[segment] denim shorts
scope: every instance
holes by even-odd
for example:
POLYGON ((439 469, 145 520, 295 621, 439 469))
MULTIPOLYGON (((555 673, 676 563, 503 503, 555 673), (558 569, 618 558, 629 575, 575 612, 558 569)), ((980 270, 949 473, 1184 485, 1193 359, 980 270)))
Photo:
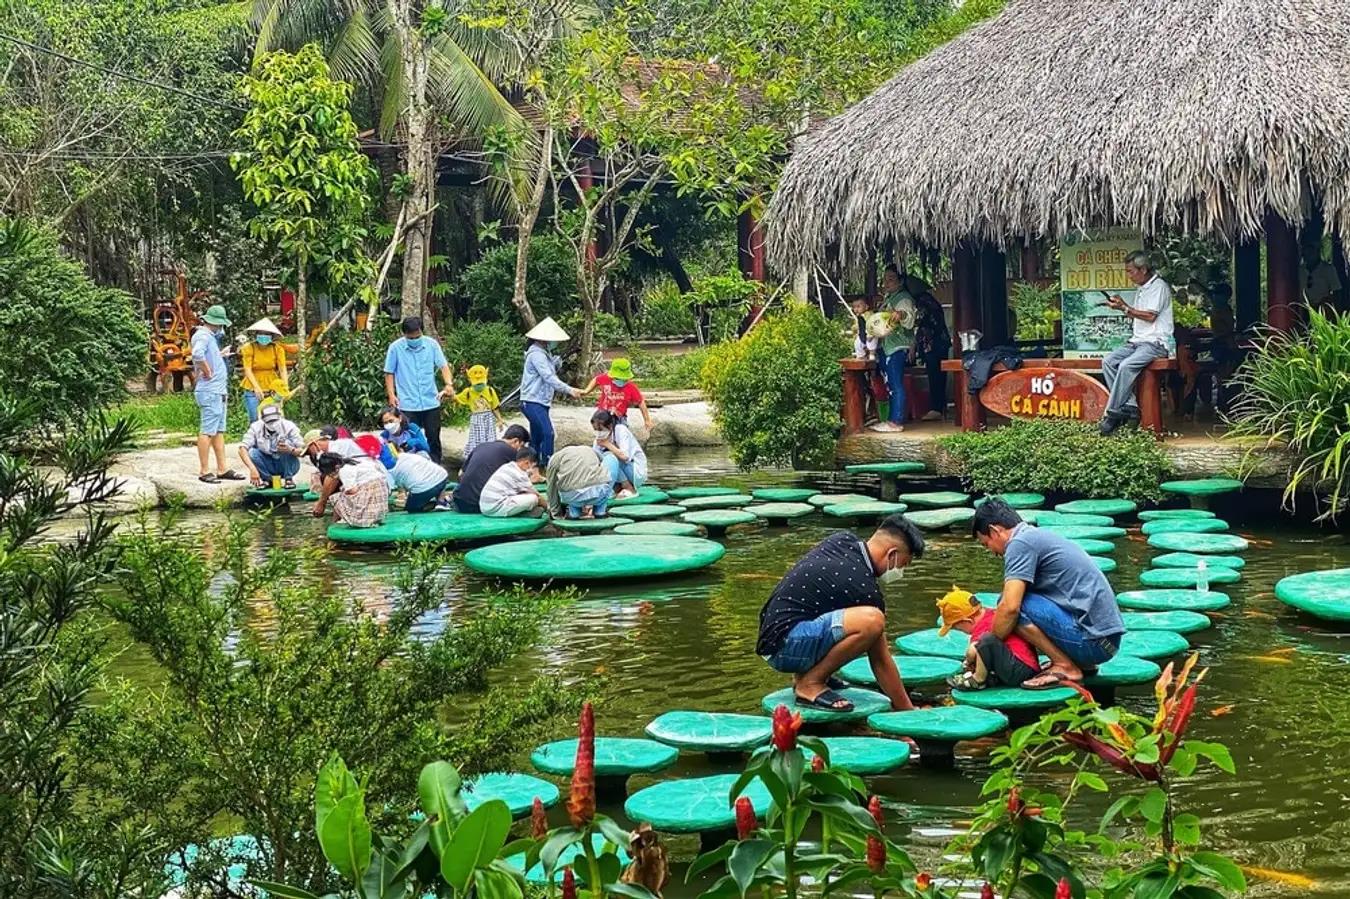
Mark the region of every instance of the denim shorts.
POLYGON ((203 393, 194 393, 194 398, 199 406, 200 418, 199 433, 205 435, 223 434, 226 430, 227 408, 227 397, 223 394, 203 393))
POLYGON ((1044 596, 1030 593, 1024 596, 1020 609, 1019 623, 1035 625, 1079 667, 1094 668, 1114 657, 1120 645, 1121 635, 1097 638, 1087 636, 1079 623, 1073 618, 1072 614, 1044 596))
POLYGON ((782 645, 776 653, 766 659, 770 666, 781 673, 798 674, 808 671, 821 661, 825 656, 844 636, 845 631, 843 626, 844 610, 838 609, 824 614, 816 618, 797 623, 788 633, 782 645))

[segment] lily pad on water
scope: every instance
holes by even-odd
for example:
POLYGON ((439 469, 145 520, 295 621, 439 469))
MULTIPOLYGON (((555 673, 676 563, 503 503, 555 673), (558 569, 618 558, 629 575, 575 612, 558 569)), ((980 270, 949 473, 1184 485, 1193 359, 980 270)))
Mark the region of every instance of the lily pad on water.
POLYGON ((939 530, 948 528, 955 525, 968 523, 973 520, 975 512, 973 508, 940 508, 942 509, 922 510, 908 513, 907 518, 917 526, 927 530, 939 530))
POLYGON ((411 542, 439 542, 470 541, 532 533, 544 526, 545 519, 527 517, 497 518, 446 511, 414 514, 402 512, 390 513, 382 524, 366 528, 357 528, 341 523, 330 524, 326 535, 335 542, 359 544, 389 544, 411 542))
POLYGON ((748 505, 755 501, 751 496, 743 494, 721 494, 713 496, 689 497, 680 500, 679 504, 690 511, 733 508, 748 505))
POLYGON ((1210 555, 1183 552, 1173 552, 1159 555, 1152 559, 1151 563, 1154 567, 1165 568, 1196 568, 1201 560, 1205 561, 1208 567, 1213 568, 1217 566, 1242 570, 1247 563, 1242 557, 1234 555, 1208 554, 1210 555))
POLYGON ((999 686, 976 690, 953 689, 951 696, 956 703, 981 709, 1000 710, 1018 710, 1050 708, 1061 705, 1079 694, 1074 689, 1067 687, 1058 687, 1042 690, 1032 690, 1024 689, 1019 686, 999 686))
POLYGON ((685 512, 680 517, 684 522, 702 526, 708 529, 710 533, 725 531, 728 527, 756 522, 760 519, 751 513, 740 509, 710 509, 685 512))
POLYGON ((1083 538, 1071 538, 1070 542, 1078 546, 1090 555, 1095 555, 1099 556, 1109 553, 1114 552, 1117 548, 1115 544, 1107 540, 1083 538))
MULTIPOLYGON (((735 822, 734 807, 730 798, 731 789, 739 778, 739 774, 724 774, 705 777, 665 781, 646 788, 630 796, 624 805, 625 815, 631 820, 649 823, 655 830, 672 833, 695 833, 731 828, 735 822)), ((760 780, 756 779, 749 783, 741 795, 748 797, 756 814, 762 818, 768 812, 773 800, 760 780)))
MULTIPOLYGON (((902 654, 895 658, 902 679, 907 687, 943 685, 947 677, 954 675, 962 669, 961 661, 953 658, 933 656, 921 656, 902 654)), ((839 677, 851 683, 871 686, 877 683, 869 658, 865 656, 854 660, 841 668, 837 673, 839 677)))
POLYGON ((950 491, 936 491, 932 492, 910 493, 898 495, 897 501, 913 506, 928 508, 944 508, 964 505, 970 501, 970 496, 965 493, 950 491))
POLYGON ((648 485, 639 488, 636 496, 611 501, 610 506, 632 506, 662 503, 669 499, 669 494, 659 489, 648 485))
POLYGON ((669 498, 677 501, 690 498, 731 495, 737 495, 741 492, 737 488, 718 486, 690 486, 673 488, 667 491, 669 498))
POLYGON ((915 474, 922 473, 927 470, 924 463, 915 461, 888 461, 882 462, 852 464, 845 466, 845 471, 851 474, 863 474, 867 473, 891 475, 902 474, 915 474))
POLYGON ((1152 660, 1171 657, 1182 653, 1189 649, 1189 642, 1181 635, 1172 631, 1154 630, 1127 632, 1122 638, 1118 653, 1120 655, 1152 660))
POLYGON ((876 501, 876 497, 854 493, 833 494, 823 493, 817 493, 806 500, 812 505, 821 508, 837 505, 871 502, 876 501))
MULTIPOLYGON (((822 740, 829 752, 830 766, 841 768, 857 776, 872 776, 886 773, 902 766, 908 761, 911 753, 909 745, 903 741, 876 737, 843 736, 839 737, 826 737, 822 740)), ((810 750, 804 750, 808 763, 814 755, 810 750)))
POLYGON ((896 648, 909 655, 947 657, 957 659, 964 659, 969 640, 969 636, 958 631, 952 631, 944 636, 938 636, 938 628, 930 628, 900 636, 895 641, 896 648))
POLYGON ((690 523, 664 520, 642 521, 620 526, 614 529, 614 534, 629 535, 697 536, 700 532, 698 526, 690 523))
POLYGON ((893 514, 906 512, 908 508, 904 503, 874 500, 848 502, 844 504, 827 506, 823 508, 824 513, 833 517, 849 519, 878 519, 893 514))
POLYGON ((1307 572, 1282 578, 1276 585, 1274 594, 1282 602, 1316 617, 1331 621, 1350 621, 1350 569, 1344 568, 1322 571, 1307 572))
POLYGON ((1097 673, 1086 677, 1083 684, 1089 688, 1105 686, 1121 686, 1155 682, 1161 673, 1161 668, 1152 661, 1119 653, 1099 667, 1097 673))
POLYGON ((1124 499, 1081 499, 1059 504, 1054 507, 1055 511, 1066 513, 1077 513, 1103 515, 1114 517, 1131 513, 1137 510, 1137 503, 1124 499))
POLYGON ((608 515, 603 518, 586 518, 576 519, 562 518, 552 519, 551 523, 556 527, 567 532, 582 534, 593 534, 611 530, 621 525, 634 523, 635 519, 624 516, 608 515))
POLYGON ((1247 540, 1231 534, 1177 533, 1152 534, 1148 539, 1148 545, 1157 549, 1208 554, 1213 553, 1220 554, 1242 552, 1250 548, 1247 540))
POLYGON ((1244 485, 1242 481, 1230 478, 1213 477, 1199 479, 1167 481, 1161 484, 1160 488, 1163 492, 1189 496, 1209 496, 1237 491, 1243 489, 1244 485))
POLYGON ((1142 525, 1142 533, 1146 536, 1163 533, 1221 533, 1227 531, 1229 526, 1226 521, 1216 518, 1207 519, 1167 519, 1147 522, 1142 525))
POLYGON ((917 739, 953 742, 978 739, 1005 730, 1008 725, 1008 718, 1000 712, 968 706, 936 707, 897 712, 884 712, 870 716, 867 723, 871 728, 880 732, 917 739))
POLYGON ((1122 618, 1127 631, 1160 630, 1167 630, 1185 634, 1210 628, 1212 623, 1209 617, 1199 612, 1177 610, 1160 612, 1123 612, 1122 618))
POLYGON ((1080 513, 1067 513, 1052 511, 1038 513, 1036 524, 1040 526, 1054 525, 1059 526, 1098 526, 1111 527, 1115 526, 1114 520, 1110 516, 1080 513))
POLYGON ((513 817, 519 818, 531 812, 534 798, 538 797, 547 809, 559 802, 560 794, 558 786, 531 775, 518 773, 488 773, 464 782, 461 795, 470 812, 491 799, 499 799, 507 804, 513 817))
MULTIPOLYGON (((1201 582, 1201 571, 1197 568, 1155 568, 1140 572, 1139 582, 1146 587, 1195 587, 1201 582)), ((1240 574, 1236 569, 1220 566, 1207 567, 1204 573, 1204 580, 1210 584, 1220 584, 1233 583, 1240 580, 1240 574)))
POLYGON ((807 516, 816 512, 816 508, 806 503, 792 502, 770 502, 745 507, 745 511, 749 512, 757 517, 770 522, 782 522, 807 516))
POLYGON ((772 733, 772 720, 766 717, 741 714, 686 711, 670 711, 659 716, 646 726, 645 731, 648 736, 662 743, 682 749, 706 752, 731 752, 751 750, 768 742, 772 733))
POLYGON ((1036 510, 1043 506, 1046 500, 1044 495, 1032 492, 1011 492, 982 497, 974 501, 974 506, 978 507, 986 502, 991 498, 997 498, 1001 499, 1015 510, 1036 510))
POLYGON ((1114 539, 1125 536, 1127 532, 1124 528, 1088 525, 1041 525, 1046 530, 1054 532, 1069 539, 1114 539))
POLYGON ((1139 512, 1137 517, 1141 521, 1172 520, 1183 520, 1209 518, 1217 517, 1212 511, 1199 509, 1153 509, 1139 512))
POLYGON ((622 516, 637 521, 649 521, 678 515, 686 511, 685 506, 659 503, 625 507, 622 511, 622 516))
POLYGON ((813 489, 803 488, 759 488, 752 490, 753 499, 763 502, 802 503, 818 492, 813 489))
POLYGON ((542 543, 530 541, 495 545, 473 550, 465 555, 464 562, 469 568, 481 573, 527 580, 546 580, 583 581, 661 576, 697 570, 717 562, 725 552, 725 547, 714 541, 692 537, 598 535, 585 537, 563 538, 542 543))
MULTIPOLYGON (((303 497, 312 492, 305 486, 295 486, 288 488, 284 487, 278 488, 264 487, 260 488, 252 487, 246 488, 245 498, 271 499, 287 499, 295 497, 303 497)), ((317 501, 317 495, 313 498, 317 501)))
POLYGON ((1089 557, 1102 573, 1109 573, 1116 570, 1117 566, 1117 562, 1113 558, 1090 555, 1089 557))
POLYGON ((777 706, 784 705, 792 712, 802 715, 803 721, 815 723, 845 723, 865 720, 868 715, 890 709, 890 701, 880 693, 870 690, 858 688, 846 688, 835 692, 854 704, 854 708, 846 712, 829 710, 802 704, 796 702, 793 687, 788 687, 769 694, 762 699, 761 706, 765 712, 772 713, 777 706))
POLYGON ((1120 608, 1147 611, 1192 611, 1197 612, 1214 611, 1225 608, 1232 603, 1228 595, 1220 592, 1177 589, 1145 589, 1117 593, 1117 601, 1120 608))
MULTIPOLYGON (((595 774, 599 776, 620 776, 661 771, 673 765, 678 757, 678 749, 663 743, 642 738, 595 737, 595 774)), ((535 749, 531 756, 531 763, 542 772, 558 776, 570 776, 574 769, 578 740, 574 738, 547 743, 535 749)))

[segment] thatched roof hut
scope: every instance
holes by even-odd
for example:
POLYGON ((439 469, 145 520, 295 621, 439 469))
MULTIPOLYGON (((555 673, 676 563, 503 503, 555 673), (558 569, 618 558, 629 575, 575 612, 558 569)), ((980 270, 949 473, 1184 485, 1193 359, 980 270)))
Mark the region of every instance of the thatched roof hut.
POLYGON ((837 245, 838 258, 854 263, 888 239, 915 239, 947 250, 969 238, 1004 245, 1027 235, 1051 237, 1112 222, 1148 232, 1164 227, 1219 234, 1231 239, 1255 237, 1269 212, 1297 225, 1318 202, 1331 229, 1350 236, 1350 0, 1011 0, 1001 14, 910 65, 865 100, 800 140, 771 205, 767 222, 770 262, 784 272, 823 260, 828 245, 837 245))

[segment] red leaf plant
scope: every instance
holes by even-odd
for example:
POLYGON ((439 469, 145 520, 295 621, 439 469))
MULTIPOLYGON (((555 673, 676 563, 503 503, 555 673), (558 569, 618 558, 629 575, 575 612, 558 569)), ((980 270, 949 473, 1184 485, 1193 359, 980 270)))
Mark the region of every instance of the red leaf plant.
POLYGON ((571 822, 576 828, 584 828, 593 820, 596 810, 595 759, 595 735, 594 712, 590 702, 583 704, 579 726, 579 737, 567 808, 571 822))

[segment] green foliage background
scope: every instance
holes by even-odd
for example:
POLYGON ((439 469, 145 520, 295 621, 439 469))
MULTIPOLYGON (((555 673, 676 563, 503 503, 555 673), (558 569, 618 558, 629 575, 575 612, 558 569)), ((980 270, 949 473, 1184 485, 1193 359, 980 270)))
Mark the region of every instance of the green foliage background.
MULTIPOLYGON (((516 243, 505 243, 488 249, 478 261, 466 267, 459 279, 458 291, 468 297, 470 317, 484 321, 504 321, 518 328, 523 326, 512 302, 517 248, 516 243)), ((528 299, 538 318, 549 316, 557 318, 577 308, 575 257, 562 239, 551 235, 537 235, 531 241, 528 253, 528 299)))

